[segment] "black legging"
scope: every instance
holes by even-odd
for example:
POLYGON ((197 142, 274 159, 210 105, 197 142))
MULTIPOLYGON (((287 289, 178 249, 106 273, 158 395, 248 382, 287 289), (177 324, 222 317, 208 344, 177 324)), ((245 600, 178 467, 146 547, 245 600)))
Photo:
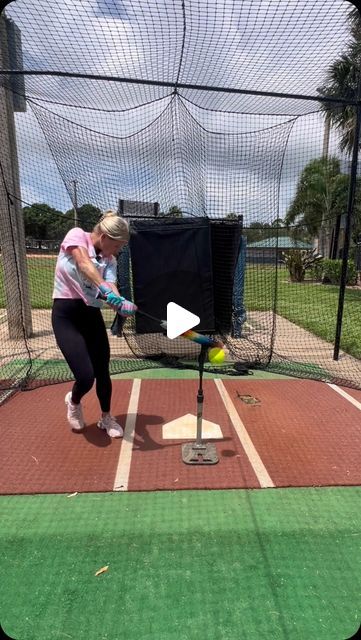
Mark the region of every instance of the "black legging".
POLYGON ((72 399, 74 403, 78 404, 83 396, 92 388, 95 378, 96 382, 96 392, 103 412, 109 412, 112 389, 112 385, 109 370, 110 348, 103 317, 99 308, 88 306, 80 299, 55 299, 53 303, 52 316, 52 324, 57 343, 65 358, 75 378, 75 382, 72 391, 72 399))

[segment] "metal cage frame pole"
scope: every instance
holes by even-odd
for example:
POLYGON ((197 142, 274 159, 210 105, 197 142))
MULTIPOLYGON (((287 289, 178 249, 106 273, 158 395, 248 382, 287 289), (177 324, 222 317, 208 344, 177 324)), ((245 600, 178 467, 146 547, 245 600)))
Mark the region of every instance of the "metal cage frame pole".
POLYGON ((361 69, 359 69, 359 73, 357 91, 357 96, 356 117, 354 139, 350 177, 345 234, 344 244, 342 258, 342 266, 340 284, 338 307, 335 338, 333 359, 338 361, 340 347, 345 293, 347 278, 347 271, 351 234, 352 219, 354 210, 354 203, 356 191, 359 146, 360 142, 361 120, 361 104, 360 100, 361 90, 361 69))

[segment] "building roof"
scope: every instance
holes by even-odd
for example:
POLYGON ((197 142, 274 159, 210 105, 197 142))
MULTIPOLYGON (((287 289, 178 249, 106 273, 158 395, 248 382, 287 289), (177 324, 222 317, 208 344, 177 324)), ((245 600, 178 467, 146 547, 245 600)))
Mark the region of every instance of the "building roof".
POLYGON ((273 237, 264 239, 264 240, 247 244, 247 248, 261 248, 270 249, 274 248, 283 249, 312 249, 313 245, 300 240, 296 240, 288 235, 283 237, 273 237))

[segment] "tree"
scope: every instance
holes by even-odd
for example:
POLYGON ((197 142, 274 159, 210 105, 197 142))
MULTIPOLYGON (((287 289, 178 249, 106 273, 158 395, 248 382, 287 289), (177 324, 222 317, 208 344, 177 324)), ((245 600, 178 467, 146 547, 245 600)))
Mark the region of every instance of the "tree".
POLYGON ((306 250, 293 249, 286 252, 282 252, 282 258, 281 260, 285 265, 289 272, 291 282, 303 282, 306 274, 306 270, 311 268, 321 261, 322 261, 322 256, 318 253, 316 249, 306 250))
POLYGON ((174 205, 170 207, 168 213, 164 215, 166 216, 164 217, 175 217, 179 218, 184 216, 183 215, 182 211, 178 206, 174 205))
MULTIPOLYGON (((350 32, 350 41, 346 50, 342 55, 331 64, 327 71, 324 84, 317 89, 318 93, 323 96, 343 98, 353 100, 357 97, 357 88, 358 80, 361 64, 361 17, 357 7, 348 13, 348 17, 350 32)), ((356 112, 354 106, 344 105, 340 105, 336 103, 321 103, 321 108, 325 117, 326 123, 330 124, 339 130, 341 134, 340 141, 340 149, 350 154, 353 148, 356 116, 356 112)))
POLYGON ((274 227, 283 227, 284 225, 285 224, 283 219, 279 217, 272 221, 271 226, 274 227))
MULTIPOLYGON (((327 252, 327 243, 332 229, 338 219, 347 212, 347 205, 349 185, 349 176, 340 172, 340 164, 338 159, 334 157, 329 158, 323 157, 311 161, 304 169, 301 175, 294 198, 286 214, 285 221, 288 226, 296 223, 299 228, 304 227, 311 238, 321 233, 320 251, 325 256, 327 252)), ((358 178, 356 192, 353 227, 353 236, 357 235, 357 231, 361 226, 361 204, 360 200, 361 190, 361 182, 358 178)))
MULTIPOLYGON (((88 203, 89 204, 84 204, 80 207, 77 208, 78 227, 79 226, 85 231, 92 231, 93 228, 99 221, 101 214, 101 210, 97 207, 93 205, 88 203)), ((69 209, 65 214, 68 220, 72 222, 71 226, 74 226, 74 209, 69 209)))
POLYGON ((321 253, 325 254, 326 248, 326 236, 336 215, 334 208, 334 195, 335 183, 340 175, 340 164, 337 158, 323 158, 312 160, 304 169, 301 175, 297 188, 295 196, 286 214, 285 221, 286 225, 289 226, 294 223, 305 228, 310 237, 316 237, 322 228, 324 232, 321 239, 321 253))
POLYGON ((248 227, 244 227, 243 232, 247 239, 248 244, 255 242, 261 241, 270 236, 269 230, 271 229, 271 225, 269 223, 265 223, 257 221, 252 221, 248 227))
POLYGON ((30 206, 23 208, 25 231, 25 236, 40 239, 58 239, 64 222, 64 216, 62 212, 44 203, 35 203, 30 206))
POLYGON ((279 238, 288 236, 289 231, 286 226, 285 222, 283 218, 278 217, 271 222, 271 227, 275 229, 276 233, 279 238))

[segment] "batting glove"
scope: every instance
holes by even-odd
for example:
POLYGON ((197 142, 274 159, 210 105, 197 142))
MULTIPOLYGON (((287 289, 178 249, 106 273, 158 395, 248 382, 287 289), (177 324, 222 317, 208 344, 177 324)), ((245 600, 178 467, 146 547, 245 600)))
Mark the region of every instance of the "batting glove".
POLYGON ((135 314, 137 310, 137 306, 133 303, 132 302, 125 299, 125 298, 121 297, 121 301, 122 301, 118 308, 118 312, 121 316, 126 317, 131 316, 135 314))
POLYGON ((114 308, 118 309, 118 307, 122 305, 124 298, 114 293, 107 283, 103 282, 99 286, 98 288, 101 294, 105 299, 107 304, 114 308))

